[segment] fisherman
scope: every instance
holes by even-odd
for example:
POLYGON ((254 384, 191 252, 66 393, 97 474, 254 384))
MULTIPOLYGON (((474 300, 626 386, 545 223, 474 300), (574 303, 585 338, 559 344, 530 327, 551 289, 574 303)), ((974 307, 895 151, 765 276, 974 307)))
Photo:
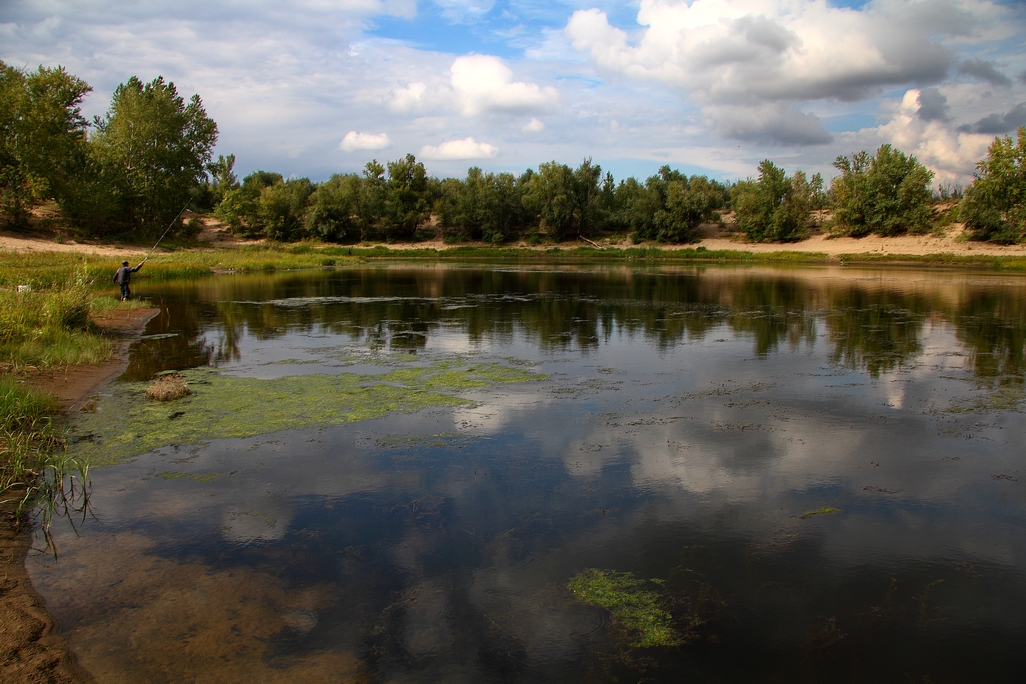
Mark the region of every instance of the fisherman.
POLYGON ((125 301, 131 297, 130 284, 131 274, 140 270, 145 260, 137 266, 131 269, 127 260, 123 261, 121 266, 114 275, 113 282, 120 285, 122 301, 125 301))

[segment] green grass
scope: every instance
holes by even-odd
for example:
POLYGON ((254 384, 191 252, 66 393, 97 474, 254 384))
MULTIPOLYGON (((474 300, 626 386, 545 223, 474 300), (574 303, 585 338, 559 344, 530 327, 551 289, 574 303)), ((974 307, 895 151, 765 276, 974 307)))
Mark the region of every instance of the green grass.
POLYGON ((969 267, 985 267, 999 270, 1020 271, 1026 271, 1026 258, 1018 256, 988 255, 977 255, 946 253, 935 253, 923 255, 882 254, 864 253, 839 255, 839 260, 845 263, 908 263, 930 265, 969 267))
POLYGON ((80 280, 45 289, 20 292, 0 289, 0 360, 17 366, 27 365, 41 367, 100 363, 109 359, 113 352, 113 343, 92 330, 88 322, 91 296, 87 286, 80 280))
POLYGON ((135 299, 131 299, 127 301, 122 301, 119 294, 110 294, 108 295, 100 295, 92 297, 89 303, 89 310, 91 314, 99 314, 122 310, 132 310, 150 308, 153 306, 151 302, 135 299))
POLYGON ((359 258, 348 256, 348 248, 332 247, 317 249, 302 244, 292 246, 272 245, 246 246, 232 249, 202 250, 164 254, 155 254, 144 266, 137 277, 145 273, 147 278, 158 280, 188 279, 219 272, 272 272, 276 271, 331 267, 359 263, 359 258))
POLYGON ((45 420, 59 409, 57 401, 48 395, 40 393, 25 387, 16 382, 13 378, 0 376, 0 430, 9 431, 22 431, 27 430, 45 420))
POLYGON ((13 486, 28 484, 38 476, 46 464, 48 455, 57 444, 50 430, 50 416, 60 410, 55 398, 21 386, 14 379, 0 375, 0 494, 13 486))

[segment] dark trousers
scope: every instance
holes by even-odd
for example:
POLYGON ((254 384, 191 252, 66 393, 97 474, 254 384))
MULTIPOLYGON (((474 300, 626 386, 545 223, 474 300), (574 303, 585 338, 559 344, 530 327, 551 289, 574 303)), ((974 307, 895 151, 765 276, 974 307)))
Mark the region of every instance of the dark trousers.
POLYGON ((121 293, 121 297, 123 301, 128 299, 131 297, 131 293, 129 283, 121 283, 120 285, 121 293))

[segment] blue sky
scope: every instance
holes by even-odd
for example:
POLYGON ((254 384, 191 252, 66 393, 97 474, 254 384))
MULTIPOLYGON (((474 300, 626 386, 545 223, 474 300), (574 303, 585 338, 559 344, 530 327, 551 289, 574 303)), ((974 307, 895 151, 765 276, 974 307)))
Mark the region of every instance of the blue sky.
POLYGON ((1026 121, 1026 12, 1022 3, 973 0, 875 0, 867 2, 784 0, 640 0, 636 2, 496 0, 253 0, 249 2, 70 0, 7 0, 0 7, 0 60, 21 67, 62 65, 94 86, 85 108, 90 115, 103 113, 114 88, 134 74, 147 81, 161 74, 187 95, 198 92, 220 129, 218 153, 235 153, 240 173, 260 168, 320 180, 335 172, 359 171, 368 159, 390 160, 412 152, 437 176, 463 176, 469 166, 518 171, 552 159, 574 165, 589 156, 617 178, 648 176, 664 165, 726 179, 750 176, 765 157, 787 168, 832 175, 835 157, 889 143, 925 162, 943 183, 966 183, 995 135, 1011 134, 1026 121))

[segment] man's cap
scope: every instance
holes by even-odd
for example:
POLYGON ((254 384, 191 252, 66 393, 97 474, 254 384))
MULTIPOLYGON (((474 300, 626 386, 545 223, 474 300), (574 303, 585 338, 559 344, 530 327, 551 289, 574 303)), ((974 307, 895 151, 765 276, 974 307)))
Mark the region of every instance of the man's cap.
POLYGON ((121 263, 124 265, 128 265, 130 261, 126 260, 121 263))

